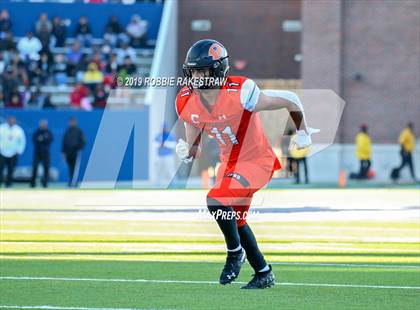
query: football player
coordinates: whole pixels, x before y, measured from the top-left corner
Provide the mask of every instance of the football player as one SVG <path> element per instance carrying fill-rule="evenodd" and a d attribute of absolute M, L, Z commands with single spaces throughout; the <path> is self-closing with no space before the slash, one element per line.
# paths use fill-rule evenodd
<path fill-rule="evenodd" d="M 279 91 L 270 96 L 264 94 L 252 80 L 242 76 L 229 76 L 228 53 L 224 46 L 215 40 L 205 39 L 197 42 L 189 49 L 183 67 L 184 76 L 192 82 L 180 90 L 176 98 L 176 110 L 179 118 L 184 120 L 186 141 L 180 139 L 176 147 L 176 152 L 182 161 L 189 163 L 200 155 L 200 136 L 203 131 L 215 138 L 219 145 L 221 165 L 218 170 L 216 182 L 207 195 L 207 206 L 222 231 L 227 247 L 227 258 L 219 280 L 222 285 L 233 282 L 238 276 L 242 265 L 247 258 L 255 273 L 250 282 L 241 288 L 247 289 L 266 288 L 276 284 L 271 265 L 268 265 L 259 249 L 254 234 L 245 219 L 254 193 L 266 185 L 270 180 L 275 170 L 280 170 L 281 166 L 264 132 L 259 112 L 267 110 L 287 109 L 297 129 L 296 136 L 293 143 L 300 149 L 311 146 L 311 131 L 306 124 L 301 103 L 297 95 L 288 91 Z M 218 80 L 222 79 L 223 83 L 213 82 Z"/>

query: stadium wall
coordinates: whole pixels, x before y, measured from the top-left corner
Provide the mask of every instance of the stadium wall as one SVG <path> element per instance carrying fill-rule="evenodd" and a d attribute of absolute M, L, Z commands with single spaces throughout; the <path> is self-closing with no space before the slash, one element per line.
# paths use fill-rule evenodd
<path fill-rule="evenodd" d="M 352 172 L 359 172 L 359 162 L 356 157 L 355 144 L 334 144 L 321 152 L 312 156 L 307 159 L 308 164 L 310 183 L 337 183 L 340 171 L 345 171 L 347 176 Z M 356 181 L 362 184 L 377 183 L 386 184 L 391 183 L 390 174 L 392 169 L 399 166 L 401 162 L 400 155 L 400 146 L 396 144 L 372 144 L 372 170 L 376 174 L 373 179 L 365 181 Z M 420 176 L 420 145 L 417 145 L 416 149 L 413 155 L 414 165 L 417 178 Z M 401 181 L 411 181 L 408 168 L 406 166 L 401 172 Z M 301 181 L 303 176 L 303 170 L 301 170 Z"/>
<path fill-rule="evenodd" d="M 89 161 L 97 159 L 91 157 L 94 144 L 100 142 L 105 142 L 105 147 L 99 155 L 102 165 L 88 181 L 122 181 L 130 182 L 135 178 L 139 180 L 148 180 L 148 143 L 144 143 L 143 139 L 149 135 L 148 120 L 149 107 L 146 107 L 142 110 L 96 110 L 88 112 L 65 110 L 27 110 L 1 109 L 0 123 L 10 115 L 15 115 L 18 125 L 24 129 L 27 142 L 25 152 L 19 157 L 16 173 L 30 176 L 33 156 L 33 148 L 32 135 L 38 127 L 40 119 L 48 119 L 49 127 L 55 137 L 51 147 L 51 168 L 58 178 L 52 181 L 64 182 L 68 180 L 67 167 L 61 156 L 61 150 L 62 140 L 68 123 L 68 119 L 72 116 L 76 117 L 79 126 L 85 134 L 87 144 L 81 153 L 80 168 L 78 176 L 78 181 L 83 180 Z M 99 129 L 105 114 L 111 122 L 112 130 L 115 136 L 107 136 L 97 139 L 100 133 Z M 98 179 L 104 175 L 98 172 L 112 171 L 111 167 L 117 169 L 116 180 L 110 179 L 109 174 L 105 175 L 108 179 L 102 180 Z M 135 141 L 136 141 L 136 157 L 143 159 L 137 162 L 134 172 L 133 162 Z M 115 147 L 121 141 L 126 141 L 124 149 Z M 123 125 L 128 123 L 131 127 L 123 133 Z M 136 117 L 135 128 L 129 121 Z"/>

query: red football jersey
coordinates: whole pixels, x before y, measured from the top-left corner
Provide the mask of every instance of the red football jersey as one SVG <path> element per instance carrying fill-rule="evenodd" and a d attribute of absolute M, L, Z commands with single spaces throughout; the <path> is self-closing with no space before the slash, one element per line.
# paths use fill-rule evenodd
<path fill-rule="evenodd" d="M 258 113 L 252 113 L 257 104 L 260 92 L 258 86 L 251 80 L 241 76 L 229 76 L 219 92 L 215 104 L 211 106 L 211 111 L 208 110 L 202 102 L 197 91 L 191 91 L 187 86 L 181 89 L 176 98 L 176 108 L 178 115 L 181 119 L 197 128 L 202 129 L 208 134 L 215 138 L 220 148 L 220 160 L 225 163 L 233 163 L 245 161 L 257 161 L 268 165 L 272 163 L 275 170 L 280 169 L 280 164 L 265 134 L 261 120 Z"/>

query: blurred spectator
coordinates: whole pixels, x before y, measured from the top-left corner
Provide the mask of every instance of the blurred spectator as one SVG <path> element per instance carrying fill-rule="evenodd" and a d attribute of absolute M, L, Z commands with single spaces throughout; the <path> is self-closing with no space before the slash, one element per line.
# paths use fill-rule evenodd
<path fill-rule="evenodd" d="M 100 52 L 95 52 L 92 57 L 92 58 L 91 62 L 96 64 L 98 69 L 101 71 L 103 71 L 105 66 L 105 64 L 102 58 L 102 56 Z"/>
<path fill-rule="evenodd" d="M 19 85 L 23 85 L 28 86 L 29 84 L 29 80 L 27 72 L 27 69 L 24 62 L 17 53 L 11 55 L 11 67 L 13 68 L 13 72 L 15 72 Z"/>
<path fill-rule="evenodd" d="M 56 108 L 54 104 L 51 101 L 51 95 L 49 94 L 47 94 L 44 99 L 43 101 L 42 108 L 45 109 L 54 109 Z"/>
<path fill-rule="evenodd" d="M 111 89 L 113 89 L 117 87 L 116 79 L 116 75 L 112 74 L 108 74 L 104 76 L 103 84 L 105 88 L 105 89 L 108 93 Z"/>
<path fill-rule="evenodd" d="M 2 186 L 3 180 L 3 171 L 5 166 L 7 166 L 7 170 L 6 187 L 10 187 L 12 186 L 14 170 L 19 156 L 24 152 L 26 144 L 26 140 L 25 135 L 23 130 L 20 126 L 16 124 L 16 118 L 13 116 L 9 116 L 6 123 L 0 125 L 0 187 Z"/>
<path fill-rule="evenodd" d="M 88 69 L 85 73 L 83 79 L 83 83 L 90 87 L 92 90 L 95 89 L 96 85 L 103 82 L 104 77 L 101 71 L 99 71 L 98 67 L 95 62 L 94 64 L 93 62 L 89 64 Z"/>
<path fill-rule="evenodd" d="M 31 60 L 30 59 L 26 65 L 26 68 L 30 85 L 37 84 L 38 82 L 38 77 L 37 75 L 39 71 L 38 70 L 38 62 L 40 61 Z"/>
<path fill-rule="evenodd" d="M 124 59 L 124 63 L 118 67 L 120 68 L 118 69 L 119 75 L 123 76 L 132 75 L 136 73 L 136 67 L 132 62 L 131 58 L 128 56 L 127 55 Z"/>
<path fill-rule="evenodd" d="M 406 128 L 401 131 L 399 138 L 399 143 L 401 147 L 400 153 L 401 157 L 401 162 L 400 166 L 396 170 L 396 176 L 395 180 L 399 180 L 400 171 L 407 165 L 408 165 L 410 172 L 412 178 L 414 182 L 417 182 L 415 175 L 413 161 L 413 151 L 415 150 L 416 138 L 414 134 L 414 122 L 408 123 Z"/>
<path fill-rule="evenodd" d="M 13 93 L 9 101 L 5 103 L 5 107 L 8 108 L 23 108 L 23 101 L 19 94 L 20 93 L 14 92 L 16 93 Z"/>
<path fill-rule="evenodd" d="M 82 100 L 82 99 L 86 98 L 89 94 L 89 91 L 87 87 L 86 87 L 81 83 L 77 83 L 74 88 L 70 95 L 70 100 L 71 106 L 76 108 L 80 108 Z"/>
<path fill-rule="evenodd" d="M 57 16 L 53 18 L 52 25 L 52 29 L 51 33 L 55 38 L 55 47 L 64 47 L 65 45 L 66 38 L 67 34 L 67 29 L 65 25 L 61 20 L 60 17 Z"/>
<path fill-rule="evenodd" d="M 136 14 L 137 15 L 133 15 L 130 22 L 127 26 L 126 30 L 128 35 L 130 39 L 130 44 L 132 47 L 139 48 L 145 46 L 146 41 L 146 37 L 148 25 L 148 21 L 143 20 L 142 21 L 140 16 Z"/>
<path fill-rule="evenodd" d="M 89 55 L 85 54 L 84 53 L 80 61 L 77 65 L 76 70 L 76 78 L 77 82 L 82 82 L 86 71 L 88 71 L 88 67 L 90 63 L 90 59 Z"/>
<path fill-rule="evenodd" d="M 50 43 L 51 39 L 52 24 L 51 23 L 48 19 L 48 15 L 46 13 L 42 13 L 39 17 L 39 18 L 35 25 L 35 31 L 36 35 L 41 42 L 42 46 L 42 51 L 45 52 L 49 52 Z"/>
<path fill-rule="evenodd" d="M 68 74 L 71 76 L 76 76 L 76 69 L 82 58 L 83 54 L 81 47 L 80 42 L 76 40 L 73 44 L 71 48 L 69 50 L 67 54 L 67 56 Z"/>
<path fill-rule="evenodd" d="M 13 36 L 11 32 L 9 30 L 7 33 L 6 31 L 0 40 L 0 51 L 8 51 L 15 50 L 16 48 L 16 46 L 13 40 Z"/>
<path fill-rule="evenodd" d="M 47 53 L 43 53 L 38 63 L 38 72 L 37 74 L 39 79 L 40 84 L 46 84 L 48 81 L 51 71 L 51 64 L 49 55 Z"/>
<path fill-rule="evenodd" d="M 43 166 L 43 177 L 41 182 L 43 187 L 46 188 L 48 185 L 49 176 L 50 156 L 50 147 L 53 140 L 53 135 L 48 128 L 48 124 L 47 120 L 43 119 L 39 123 L 39 127 L 33 135 L 32 139 L 34 146 L 34 153 L 33 157 L 32 170 L 31 187 L 35 187 L 38 169 L 38 165 L 41 163 Z"/>
<path fill-rule="evenodd" d="M 55 60 L 52 67 L 52 71 L 54 75 L 54 79 L 56 84 L 59 85 L 65 85 L 67 82 L 68 77 L 67 76 L 67 65 L 63 54 L 58 54 L 55 56 Z"/>
<path fill-rule="evenodd" d="M 11 65 L 7 66 L 5 71 L 2 76 L 2 85 L 3 99 L 5 103 L 11 100 L 12 94 L 12 93 L 16 91 L 19 84 L 17 79 L 16 70 L 15 71 Z"/>
<path fill-rule="evenodd" d="M 10 32 L 11 32 L 12 28 L 12 23 L 10 19 L 8 11 L 5 9 L 3 9 L 0 14 L 0 38 L 3 39 L 5 35 L 5 33 Z"/>
<path fill-rule="evenodd" d="M 5 61 L 3 52 L 0 52 L 0 75 L 2 75 L 6 68 L 7 64 L 7 62 Z"/>
<path fill-rule="evenodd" d="M 30 93 L 30 97 L 28 101 L 28 105 L 39 108 L 41 108 L 45 99 L 45 96 L 41 91 L 40 87 L 37 87 L 36 90 Z"/>
<path fill-rule="evenodd" d="M 110 43 L 107 39 L 104 39 L 101 49 L 101 53 L 105 55 L 107 55 L 111 52 L 113 48 Z"/>
<path fill-rule="evenodd" d="M 85 144 L 85 138 L 83 133 L 81 129 L 77 125 L 76 118 L 72 117 L 69 120 L 69 126 L 64 134 L 62 145 L 62 152 L 63 158 L 66 162 L 68 166 L 69 172 L 69 178 L 68 185 L 69 187 L 76 186 L 77 181 L 77 177 L 78 171 L 75 171 L 76 163 L 80 155 L 80 151 L 84 148 Z"/>
<path fill-rule="evenodd" d="M 36 33 L 38 36 L 41 31 L 47 31 L 49 34 L 52 30 L 52 25 L 48 18 L 47 14 L 46 13 L 42 13 L 37 21 L 35 27 Z"/>
<path fill-rule="evenodd" d="M 106 107 L 106 103 L 108 95 L 108 93 L 106 92 L 103 84 L 97 84 L 94 93 L 94 98 L 93 107 L 96 108 L 100 108 L 102 109 Z"/>
<path fill-rule="evenodd" d="M 120 45 L 120 43 L 125 42 L 127 43 L 129 40 L 128 36 L 124 33 L 122 28 L 118 20 L 117 16 L 113 15 L 110 19 L 105 28 L 104 39 L 105 40 L 109 42 L 112 47 L 115 47 Z"/>
<path fill-rule="evenodd" d="M 126 43 L 124 43 L 121 48 L 117 50 L 117 61 L 119 65 L 122 65 L 126 56 L 129 56 L 134 63 L 136 55 L 136 54 L 135 50 Z"/>
<path fill-rule="evenodd" d="M 109 59 L 105 67 L 105 72 L 109 74 L 113 74 L 118 72 L 118 67 L 117 56 L 115 53 L 111 53 L 109 57 Z"/>
<path fill-rule="evenodd" d="M 42 48 L 42 44 L 38 38 L 34 37 L 32 32 L 28 32 L 26 36 L 26 37 L 21 38 L 18 43 L 17 48 L 20 54 L 21 59 L 25 61 L 28 59 L 39 60 L 40 56 L 38 55 Z"/>
<path fill-rule="evenodd" d="M 77 38 L 80 42 L 82 46 L 86 47 L 90 47 L 91 45 L 92 40 L 91 29 L 88 20 L 85 16 L 81 16 L 79 20 L 78 24 L 76 28 L 76 36 Z"/>
<path fill-rule="evenodd" d="M 38 37 L 42 45 L 42 49 L 41 52 L 44 53 L 50 53 L 50 47 L 54 46 L 55 44 L 55 38 L 53 37 L 52 36 L 50 31 L 49 31 L 44 25 L 38 33 L 37 32 L 37 37 Z"/>
<path fill-rule="evenodd" d="M 356 136 L 355 140 L 356 148 L 356 155 L 360 163 L 360 169 L 358 174 L 354 173 L 350 174 L 350 178 L 357 179 L 367 179 L 369 170 L 371 165 L 371 140 L 368 134 L 368 129 L 367 125 L 362 125 L 359 132 Z"/>

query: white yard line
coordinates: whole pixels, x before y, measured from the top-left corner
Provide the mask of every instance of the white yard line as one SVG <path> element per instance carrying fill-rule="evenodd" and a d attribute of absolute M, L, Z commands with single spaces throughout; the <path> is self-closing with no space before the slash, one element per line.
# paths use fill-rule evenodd
<path fill-rule="evenodd" d="M 0 277 L 0 280 L 16 280 L 20 281 L 23 280 L 46 281 L 53 281 L 76 282 L 117 282 L 140 283 L 164 283 L 187 284 L 220 284 L 215 281 L 206 281 L 174 280 L 167 280 L 145 279 L 111 279 L 89 278 L 73 278 L 51 277 L 32 277 L 22 276 L 18 277 L 10 276 L 8 277 Z M 353 284 L 339 284 L 317 283 L 302 283 L 282 282 L 277 285 L 290 286 L 300 286 L 323 287 L 337 287 L 360 288 L 390 289 L 405 289 L 420 290 L 420 287 L 416 286 L 395 286 L 375 285 Z M 246 284 L 246 282 L 241 282 L 233 282 L 236 284 Z"/>

